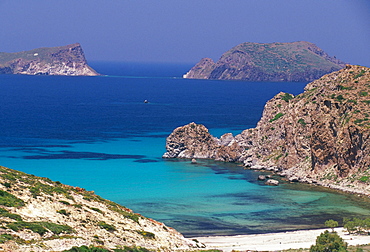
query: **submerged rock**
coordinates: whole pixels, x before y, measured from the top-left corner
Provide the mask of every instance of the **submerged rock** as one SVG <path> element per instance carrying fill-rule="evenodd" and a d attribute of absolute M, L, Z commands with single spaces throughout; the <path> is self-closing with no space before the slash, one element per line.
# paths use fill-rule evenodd
<path fill-rule="evenodd" d="M 258 180 L 263 181 L 266 179 L 266 176 L 262 175 L 259 175 L 258 178 Z"/>
<path fill-rule="evenodd" d="M 267 185 L 274 186 L 278 186 L 279 185 L 279 181 L 273 179 L 269 179 L 264 183 Z"/>

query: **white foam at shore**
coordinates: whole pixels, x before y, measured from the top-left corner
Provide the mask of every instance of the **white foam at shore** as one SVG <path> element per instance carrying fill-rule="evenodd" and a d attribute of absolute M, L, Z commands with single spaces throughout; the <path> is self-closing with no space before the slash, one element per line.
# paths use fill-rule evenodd
<path fill-rule="evenodd" d="M 310 248 L 311 245 L 315 244 L 317 236 L 318 236 L 326 230 L 332 230 L 330 229 L 315 229 L 313 230 L 303 230 L 286 232 L 251 235 L 223 236 L 219 236 L 199 237 L 193 238 L 206 245 L 210 249 L 218 249 L 227 252 L 234 250 L 239 250 L 244 251 L 248 250 L 261 251 L 272 251 L 288 249 Z M 360 235 L 350 235 L 342 228 L 336 228 L 335 231 L 350 245 L 355 245 L 370 244 L 370 236 Z"/>

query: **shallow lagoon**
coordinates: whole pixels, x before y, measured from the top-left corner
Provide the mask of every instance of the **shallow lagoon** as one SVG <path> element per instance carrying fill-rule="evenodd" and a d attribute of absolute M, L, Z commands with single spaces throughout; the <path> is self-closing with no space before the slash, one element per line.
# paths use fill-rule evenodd
<path fill-rule="evenodd" d="M 330 218 L 340 220 L 346 216 L 370 216 L 370 204 L 362 198 L 308 185 L 283 183 L 280 187 L 266 186 L 256 179 L 259 173 L 243 169 L 240 165 L 201 160 L 194 166 L 187 160 L 165 160 L 160 157 L 165 151 L 165 138 L 174 128 L 193 121 L 204 124 L 217 136 L 227 132 L 239 133 L 242 129 L 254 127 L 261 115 L 264 103 L 280 91 L 290 92 L 296 94 L 302 92 L 305 83 L 252 83 L 248 82 L 187 80 L 169 77 L 173 73 L 177 77 L 180 68 L 163 66 L 154 78 L 146 76 L 139 78 L 117 76 L 89 77 L 15 76 L 0 75 L 0 82 L 3 92 L 0 129 L 1 165 L 95 191 L 99 195 L 124 205 L 148 217 L 164 222 L 188 236 L 220 234 L 237 234 L 269 232 L 320 227 L 324 221 Z M 111 69 L 116 76 L 124 67 L 114 64 L 100 68 Z M 146 99 L 150 100 L 149 104 L 142 103 Z M 131 72 L 137 74 L 138 68 Z"/>

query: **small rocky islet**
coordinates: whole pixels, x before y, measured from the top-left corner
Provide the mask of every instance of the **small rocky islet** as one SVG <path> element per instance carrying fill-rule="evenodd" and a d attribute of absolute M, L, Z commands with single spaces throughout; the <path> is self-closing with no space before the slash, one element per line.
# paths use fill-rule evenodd
<path fill-rule="evenodd" d="M 354 65 L 348 65 L 343 69 L 326 75 L 306 85 L 304 92 L 296 96 L 281 92 L 266 103 L 262 117 L 255 128 L 247 129 L 238 135 L 234 136 L 229 132 L 218 139 L 210 134 L 204 125 L 193 123 L 177 128 L 170 134 L 166 141 L 167 152 L 162 156 L 166 158 L 203 158 L 229 162 L 242 162 L 247 168 L 260 170 L 264 169 L 274 171 L 290 180 L 320 185 L 344 191 L 366 195 L 370 195 L 370 68 Z"/>
<path fill-rule="evenodd" d="M 77 76 L 94 76 L 99 75 L 95 70 L 88 65 L 82 48 L 79 43 L 78 43 L 57 47 L 47 47 L 39 48 L 27 51 L 17 52 L 14 53 L 0 52 L 0 74 L 15 74 L 38 75 L 54 75 Z"/>

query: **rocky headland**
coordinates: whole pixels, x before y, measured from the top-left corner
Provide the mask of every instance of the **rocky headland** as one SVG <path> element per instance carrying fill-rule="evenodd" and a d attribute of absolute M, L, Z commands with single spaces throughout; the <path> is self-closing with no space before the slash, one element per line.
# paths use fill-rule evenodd
<path fill-rule="evenodd" d="M 0 52 L 0 74 L 16 74 L 39 75 L 57 75 L 80 76 L 95 76 L 99 74 L 87 64 L 81 45 L 77 43 L 65 46 L 45 48 L 40 48 L 27 51 L 12 53 Z"/>
<path fill-rule="evenodd" d="M 110 249 L 116 249 L 133 246 L 132 251 L 139 247 L 145 248 L 151 251 L 179 251 L 188 250 L 196 243 L 186 239 L 174 229 L 154 220 L 147 218 L 111 201 L 101 198 L 92 191 L 66 185 L 43 178 L 6 168 L 0 166 L 0 250 L 16 252 L 37 251 L 64 251 L 73 247 L 88 246 L 93 246 Z"/>
<path fill-rule="evenodd" d="M 280 81 L 297 82 L 312 81 L 324 75 L 340 69 L 344 67 L 345 63 L 329 55 L 313 43 L 302 41 L 290 43 L 253 43 L 247 42 L 236 46 L 223 54 L 220 59 L 216 62 L 209 58 L 203 58 L 187 73 L 183 76 L 184 78 L 201 79 L 236 80 L 257 81 Z"/>
<path fill-rule="evenodd" d="M 243 162 L 246 167 L 253 169 L 265 169 L 275 172 L 291 181 L 296 181 L 310 183 L 350 192 L 370 195 L 370 68 L 360 66 L 348 65 L 343 69 L 323 76 L 319 79 L 307 84 L 303 93 L 296 96 L 286 93 L 280 93 L 266 103 L 262 117 L 255 128 L 247 129 L 240 134 L 235 136 L 229 133 L 224 135 L 219 139 L 211 135 L 205 126 L 193 123 L 175 129 L 166 140 L 166 152 L 163 157 L 168 158 L 205 158 L 229 162 Z"/>

